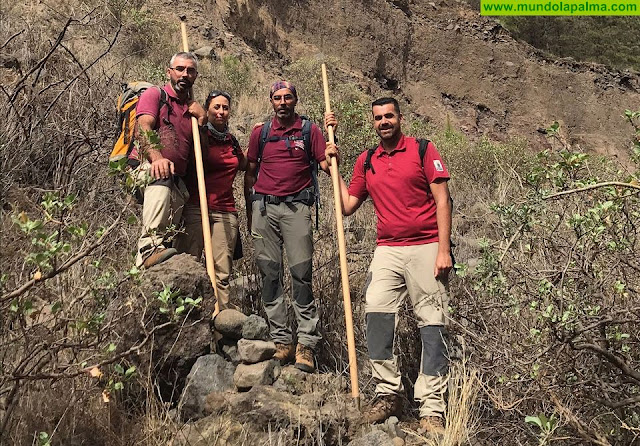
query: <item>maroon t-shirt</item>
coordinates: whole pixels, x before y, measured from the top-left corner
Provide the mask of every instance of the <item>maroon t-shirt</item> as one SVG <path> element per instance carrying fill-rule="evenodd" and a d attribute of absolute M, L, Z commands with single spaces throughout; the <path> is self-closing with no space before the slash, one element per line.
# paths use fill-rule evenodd
<path fill-rule="evenodd" d="M 291 148 L 287 148 L 284 140 L 265 143 L 257 179 L 254 188 L 257 193 L 282 197 L 296 194 L 311 185 L 310 165 L 304 147 L 303 140 L 290 141 Z M 296 119 L 290 127 L 283 127 L 275 116 L 272 120 L 269 136 L 289 136 L 302 137 L 302 119 L 296 115 Z M 323 134 L 316 124 L 311 125 L 311 143 L 312 153 L 316 161 L 320 162 L 325 160 L 326 143 Z M 257 126 L 251 133 L 247 157 L 249 162 L 257 162 L 260 136 L 262 126 Z"/>
<path fill-rule="evenodd" d="M 147 114 L 154 117 L 156 121 L 156 130 L 159 135 L 163 148 L 161 152 L 163 156 L 174 163 L 175 174 L 179 176 L 185 176 L 188 161 L 193 151 L 193 138 L 191 122 L 191 115 L 188 111 L 188 103 L 180 101 L 169 83 L 162 87 L 168 97 L 169 106 L 160 107 L 160 90 L 156 88 L 149 88 L 141 94 L 136 109 L 136 117 Z M 135 148 L 130 157 L 138 157 Z"/>
<path fill-rule="evenodd" d="M 222 212 L 236 212 L 235 203 L 233 192 L 233 183 L 239 164 L 239 160 L 237 155 L 233 153 L 233 143 L 229 134 L 225 141 L 218 141 L 210 137 L 208 146 L 203 151 L 203 162 L 207 200 L 209 209 Z M 190 195 L 189 202 L 199 204 L 199 197 L 195 165 L 192 161 L 189 165 L 188 174 L 185 178 L 185 182 Z"/>
<path fill-rule="evenodd" d="M 395 149 L 388 154 L 379 144 L 371 159 L 371 164 L 375 173 L 370 168 L 365 175 L 364 166 L 368 151 L 363 152 L 357 159 L 349 189 L 349 194 L 363 200 L 371 195 L 377 218 L 377 244 L 381 246 L 406 246 L 438 242 L 438 232 L 436 216 L 436 205 L 428 184 L 438 179 L 449 180 L 449 174 L 434 144 L 429 142 L 424 159 L 424 169 L 421 165 L 419 154 L 419 145 L 416 139 L 403 135 Z"/>

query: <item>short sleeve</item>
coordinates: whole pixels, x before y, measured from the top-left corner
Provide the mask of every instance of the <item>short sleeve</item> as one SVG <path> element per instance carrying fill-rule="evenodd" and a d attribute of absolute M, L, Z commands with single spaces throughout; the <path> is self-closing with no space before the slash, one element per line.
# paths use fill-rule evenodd
<path fill-rule="evenodd" d="M 248 150 L 247 154 L 247 158 L 249 162 L 257 162 L 258 157 L 259 145 L 260 134 L 262 130 L 264 124 L 255 127 L 252 131 L 250 136 Z"/>
<path fill-rule="evenodd" d="M 361 200 L 365 200 L 368 196 L 368 192 L 366 186 L 366 182 L 364 168 L 364 163 L 367 153 L 366 151 L 360 155 L 356 161 L 351 181 L 348 189 L 349 195 L 353 196 Z"/>
<path fill-rule="evenodd" d="M 315 124 L 312 124 L 311 129 L 311 144 L 313 152 L 314 157 L 317 162 L 323 162 L 326 158 L 325 152 L 326 146 L 326 142 L 323 134 L 319 127 Z"/>
<path fill-rule="evenodd" d="M 429 183 L 431 183 L 438 179 L 443 179 L 448 180 L 450 179 L 448 171 L 443 161 L 441 156 L 432 142 L 429 142 L 424 159 L 424 172 Z"/>
<path fill-rule="evenodd" d="M 153 87 L 145 90 L 140 97 L 136 107 L 136 117 L 143 115 L 152 115 L 157 121 L 160 107 L 159 108 L 160 100 L 160 88 Z"/>

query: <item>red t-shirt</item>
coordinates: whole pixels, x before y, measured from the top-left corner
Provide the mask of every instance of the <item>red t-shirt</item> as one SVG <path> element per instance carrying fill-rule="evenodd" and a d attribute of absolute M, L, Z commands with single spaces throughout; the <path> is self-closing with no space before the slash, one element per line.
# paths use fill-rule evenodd
<path fill-rule="evenodd" d="M 156 130 L 160 137 L 163 148 L 161 152 L 163 156 L 174 163 L 175 174 L 179 176 L 185 176 L 188 161 L 193 151 L 193 138 L 190 113 L 188 111 L 188 104 L 180 101 L 169 83 L 161 87 L 167 93 L 169 106 L 160 107 L 160 90 L 156 88 L 149 88 L 142 93 L 136 107 L 136 117 L 147 114 L 154 117 L 156 121 Z M 135 148 L 130 157 L 138 157 Z"/>
<path fill-rule="evenodd" d="M 290 141 L 292 147 L 288 149 L 284 140 L 265 143 L 257 179 L 254 188 L 257 193 L 282 197 L 296 194 L 311 185 L 310 165 L 304 147 L 303 140 Z M 302 137 L 302 119 L 296 115 L 296 119 L 290 128 L 283 127 L 275 117 L 272 120 L 269 136 L 291 136 Z M 323 134 L 316 124 L 311 125 L 311 143 L 312 153 L 317 162 L 325 161 L 326 143 Z M 260 136 L 262 126 L 257 126 L 251 133 L 247 157 L 249 162 L 257 162 Z"/>
<path fill-rule="evenodd" d="M 233 183 L 239 164 L 238 156 L 233 153 L 233 146 L 230 134 L 225 141 L 218 141 L 210 137 L 208 146 L 203 152 L 203 163 L 207 200 L 209 209 L 221 212 L 236 212 L 233 190 Z M 185 183 L 189 192 L 191 203 L 199 203 L 199 198 L 195 163 L 191 162 L 188 169 L 188 174 L 185 178 Z"/>
<path fill-rule="evenodd" d="M 425 156 L 423 169 L 419 157 L 419 145 L 416 139 L 403 135 L 395 149 L 388 154 L 379 144 L 370 161 L 376 174 L 370 169 L 364 174 L 364 165 L 368 151 L 363 152 L 357 159 L 349 189 L 349 194 L 363 200 L 371 195 L 377 218 L 377 244 L 381 246 L 405 246 L 438 242 L 438 232 L 436 214 L 436 205 L 428 185 L 438 178 L 449 180 L 449 174 L 434 144 L 429 142 Z"/>

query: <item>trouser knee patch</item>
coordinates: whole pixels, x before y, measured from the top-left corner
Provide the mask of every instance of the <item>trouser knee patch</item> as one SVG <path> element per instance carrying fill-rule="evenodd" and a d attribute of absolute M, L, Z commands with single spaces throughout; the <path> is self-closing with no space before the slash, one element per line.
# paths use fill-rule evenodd
<path fill-rule="evenodd" d="M 264 277 L 262 295 L 263 300 L 266 304 L 272 302 L 276 299 L 280 281 L 281 266 L 279 263 L 266 259 L 257 259 L 256 262 Z"/>
<path fill-rule="evenodd" d="M 448 373 L 448 362 L 447 351 L 445 341 L 448 335 L 446 328 L 442 326 L 426 326 L 420 328 L 422 343 L 422 373 L 429 376 L 441 376 Z"/>
<path fill-rule="evenodd" d="M 312 260 L 311 259 L 290 267 L 292 278 L 293 297 L 295 297 L 297 304 L 304 306 L 310 305 L 313 301 L 312 288 L 311 290 L 312 269 Z"/>
<path fill-rule="evenodd" d="M 367 314 L 366 322 L 367 334 L 367 342 L 369 353 L 371 360 L 389 360 L 393 358 L 393 348 L 396 313 L 376 313 L 372 312 Z"/>

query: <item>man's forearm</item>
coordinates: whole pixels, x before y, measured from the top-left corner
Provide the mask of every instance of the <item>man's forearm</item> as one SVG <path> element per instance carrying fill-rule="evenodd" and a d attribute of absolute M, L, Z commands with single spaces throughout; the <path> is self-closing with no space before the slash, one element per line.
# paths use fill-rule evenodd
<path fill-rule="evenodd" d="M 439 251 L 445 253 L 449 254 L 451 249 L 450 245 L 452 221 L 451 212 L 451 206 L 449 201 L 437 203 L 436 208 L 436 217 L 438 229 Z"/>

